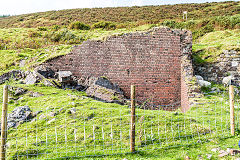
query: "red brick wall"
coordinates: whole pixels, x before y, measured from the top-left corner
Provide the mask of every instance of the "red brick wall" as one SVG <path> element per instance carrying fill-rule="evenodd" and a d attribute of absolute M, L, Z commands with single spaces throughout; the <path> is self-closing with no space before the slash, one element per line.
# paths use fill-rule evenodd
<path fill-rule="evenodd" d="M 104 76 L 111 80 L 113 83 L 117 83 L 123 90 L 128 99 L 130 95 L 130 84 L 136 84 L 137 101 L 149 101 L 155 105 L 166 105 L 178 103 L 178 107 L 180 105 L 181 97 L 181 63 L 182 47 L 183 47 L 180 33 L 166 28 L 163 28 L 143 33 L 135 33 L 125 34 L 121 36 L 113 36 L 103 41 L 87 41 L 80 45 L 74 48 L 70 54 L 48 61 L 46 64 L 56 71 L 71 71 L 73 75 L 79 78 L 83 76 Z"/>
<path fill-rule="evenodd" d="M 185 81 L 186 79 L 184 75 L 182 73 L 181 82 L 181 108 L 182 112 L 186 112 L 190 107 L 189 102 L 188 90 L 189 88 L 186 82 Z"/>

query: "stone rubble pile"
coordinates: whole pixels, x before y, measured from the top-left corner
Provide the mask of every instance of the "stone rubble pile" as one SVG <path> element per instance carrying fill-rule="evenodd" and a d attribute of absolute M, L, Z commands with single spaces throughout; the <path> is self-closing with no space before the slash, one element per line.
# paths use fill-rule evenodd
<path fill-rule="evenodd" d="M 235 85 L 240 85 L 240 55 L 239 51 L 231 50 L 224 50 L 213 63 L 204 63 L 200 64 L 194 63 L 193 64 L 195 75 L 200 75 L 207 81 L 209 81 L 221 84 L 221 83 L 226 84 L 230 84 L 230 82 Z M 229 80 L 230 78 L 231 80 L 231 81 Z"/>
<path fill-rule="evenodd" d="M 122 90 L 115 84 L 114 84 L 107 79 L 108 78 L 100 77 L 92 77 L 88 79 L 83 83 L 85 84 L 80 84 L 87 88 L 86 91 L 87 95 L 93 97 L 97 98 L 97 99 L 112 103 L 114 102 L 122 104 L 124 103 L 124 95 Z"/>
<path fill-rule="evenodd" d="M 6 81 L 13 80 L 19 80 L 25 78 L 25 72 L 21 70 L 12 70 L 12 71 L 5 73 L 0 76 L 0 84 L 2 84 L 6 82 Z"/>
<path fill-rule="evenodd" d="M 42 66 L 37 66 L 33 72 L 29 71 L 14 70 L 0 76 L 0 82 L 3 83 L 8 80 L 12 79 L 17 80 L 22 80 L 21 82 L 28 85 L 33 85 L 38 83 L 42 81 L 44 85 L 49 86 L 65 89 L 75 89 L 79 91 L 86 91 L 87 95 L 102 101 L 106 102 L 124 104 L 124 96 L 123 92 L 117 85 L 110 82 L 107 78 L 99 77 L 83 77 L 79 79 L 73 76 L 70 71 L 61 71 L 55 72 L 49 68 Z M 16 87 L 10 87 L 10 91 L 12 92 L 14 96 L 22 95 L 29 92 L 32 97 L 37 97 L 42 94 L 33 92 L 31 93 L 26 90 L 22 88 Z"/>
<path fill-rule="evenodd" d="M 8 113 L 7 120 L 7 129 L 13 128 L 16 127 L 21 124 L 29 121 L 35 117 L 36 115 L 37 117 L 38 112 L 34 113 L 33 113 L 29 107 L 30 106 L 22 106 L 15 108 L 9 115 Z M 1 131 L 1 127 L 0 129 Z"/>

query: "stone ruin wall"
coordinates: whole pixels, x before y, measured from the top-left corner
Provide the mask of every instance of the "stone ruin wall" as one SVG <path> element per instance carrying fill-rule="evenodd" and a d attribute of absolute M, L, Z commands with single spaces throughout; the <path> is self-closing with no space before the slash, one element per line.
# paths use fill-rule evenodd
<path fill-rule="evenodd" d="M 215 60 L 213 63 L 209 63 L 199 64 L 195 63 L 193 64 L 194 70 L 194 74 L 197 75 L 201 75 L 205 80 L 221 84 L 224 77 L 226 77 L 232 75 L 234 78 L 233 82 L 238 86 L 240 85 L 240 53 L 239 51 L 231 50 L 224 50 Z"/>
<path fill-rule="evenodd" d="M 166 28 L 155 28 L 150 31 L 125 34 L 118 36 L 112 36 L 103 41 L 86 41 L 82 44 L 73 48 L 72 52 L 65 56 L 60 56 L 45 63 L 45 65 L 56 71 L 71 71 L 76 78 L 96 76 L 102 76 L 106 77 L 111 81 L 118 84 L 120 88 L 124 91 L 125 97 L 130 98 L 130 85 L 135 83 L 137 101 L 142 102 L 149 102 L 151 109 L 158 109 L 162 105 L 171 105 L 164 109 L 170 110 L 181 107 L 183 111 L 186 111 L 190 105 L 189 99 L 191 92 L 191 86 L 189 82 L 193 76 L 193 72 L 191 60 L 192 42 L 192 37 L 190 31 L 174 30 Z"/>

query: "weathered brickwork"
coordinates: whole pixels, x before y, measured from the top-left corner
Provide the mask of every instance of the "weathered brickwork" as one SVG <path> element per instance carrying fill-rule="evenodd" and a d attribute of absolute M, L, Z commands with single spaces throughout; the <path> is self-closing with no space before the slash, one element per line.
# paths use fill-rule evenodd
<path fill-rule="evenodd" d="M 191 32 L 186 32 L 181 34 L 180 33 L 181 39 L 182 52 L 181 63 L 181 109 L 184 113 L 185 112 L 189 109 L 190 109 L 191 104 L 193 104 L 193 100 L 199 95 L 199 87 L 193 77 L 193 70 L 191 52 L 192 54 L 192 37 Z"/>
<path fill-rule="evenodd" d="M 155 110 L 160 105 L 165 105 L 174 104 L 174 108 L 179 107 L 182 99 L 182 107 L 187 109 L 189 105 L 188 98 L 188 93 L 182 95 L 181 92 L 187 91 L 189 87 L 185 83 L 185 79 L 186 75 L 181 76 L 181 68 L 185 66 L 189 68 L 183 70 L 186 71 L 191 70 L 191 64 L 183 64 L 181 67 L 183 55 L 189 56 L 191 53 L 191 35 L 188 31 L 171 30 L 167 28 L 156 28 L 148 32 L 140 33 L 131 33 L 118 36 L 112 36 L 103 41 L 87 41 L 80 45 L 74 48 L 70 54 L 53 59 L 47 62 L 46 65 L 56 71 L 70 71 L 78 78 L 82 77 L 101 76 L 106 77 L 114 83 L 117 83 L 124 92 L 125 96 L 129 98 L 130 96 L 130 85 L 135 84 L 136 86 L 137 100 L 141 102 L 147 101 L 153 104 Z M 171 109 L 171 105 L 166 109 Z M 192 70 L 189 74 L 192 76 Z"/>

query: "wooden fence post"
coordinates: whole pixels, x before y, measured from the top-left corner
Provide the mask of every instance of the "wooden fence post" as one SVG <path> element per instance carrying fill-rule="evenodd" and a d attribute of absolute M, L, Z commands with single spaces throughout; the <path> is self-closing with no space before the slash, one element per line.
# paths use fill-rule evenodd
<path fill-rule="evenodd" d="M 235 134 L 235 129 L 234 114 L 234 87 L 235 86 L 231 85 L 229 87 L 229 92 L 230 106 L 230 119 L 231 133 L 234 137 Z"/>
<path fill-rule="evenodd" d="M 130 150 L 131 152 L 135 152 L 135 112 L 136 96 L 136 89 L 135 85 L 131 85 L 131 124 L 130 139 Z"/>
<path fill-rule="evenodd" d="M 3 104 L 2 113 L 1 130 L 1 145 L 0 158 L 1 160 L 5 160 L 6 156 L 6 148 L 7 132 L 7 116 L 8 100 L 8 86 L 4 86 L 3 91 Z"/>

